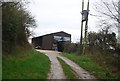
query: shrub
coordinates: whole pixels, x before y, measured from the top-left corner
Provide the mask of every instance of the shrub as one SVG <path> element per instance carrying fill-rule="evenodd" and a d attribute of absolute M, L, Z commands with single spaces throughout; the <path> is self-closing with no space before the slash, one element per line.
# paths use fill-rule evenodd
<path fill-rule="evenodd" d="M 78 45 L 76 43 L 66 42 L 64 44 L 64 52 L 71 53 L 75 53 L 77 50 L 78 49 Z"/>

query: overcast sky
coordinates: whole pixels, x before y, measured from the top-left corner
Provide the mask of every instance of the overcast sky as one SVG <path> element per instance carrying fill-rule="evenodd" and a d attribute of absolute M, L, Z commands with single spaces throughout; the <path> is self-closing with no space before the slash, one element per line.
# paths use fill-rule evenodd
<path fill-rule="evenodd" d="M 82 0 L 32 0 L 30 4 L 29 5 L 29 9 L 33 16 L 35 16 L 36 24 L 37 22 L 37 28 L 32 31 L 35 33 L 35 36 L 39 36 L 55 32 L 64 31 L 72 35 L 72 42 L 78 42 L 80 39 L 80 35 L 81 19 L 81 6 Z M 98 28 L 96 27 L 97 19 L 94 17 L 89 15 L 88 27 L 89 25 L 88 31 L 98 31 Z M 95 0 L 90 0 L 90 13 L 95 13 L 93 8 L 94 6 Z M 87 0 L 85 0 L 86 3 Z"/>

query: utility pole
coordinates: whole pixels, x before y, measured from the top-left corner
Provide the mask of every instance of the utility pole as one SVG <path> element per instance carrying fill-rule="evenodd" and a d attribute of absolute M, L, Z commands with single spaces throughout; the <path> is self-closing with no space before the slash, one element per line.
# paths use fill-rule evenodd
<path fill-rule="evenodd" d="M 83 21 L 81 19 L 81 31 L 80 44 L 80 51 L 82 51 L 83 47 L 83 43 L 82 45 L 83 39 Z M 82 12 L 84 8 L 84 0 L 82 0 Z"/>
<path fill-rule="evenodd" d="M 88 26 L 88 22 L 89 8 L 89 0 L 88 0 L 87 9 L 88 10 L 84 10 L 84 0 L 82 0 L 82 14 L 81 12 L 82 16 L 81 27 L 81 36 L 80 43 L 81 49 L 83 54 L 85 54 L 85 50 L 87 41 L 86 42 L 87 38 L 87 34 Z M 83 24 L 84 20 L 86 22 L 85 25 L 85 32 L 84 36 L 85 34 L 84 41 L 82 44 L 83 39 L 82 35 L 83 37 Z"/>
<path fill-rule="evenodd" d="M 118 27 L 118 42 L 120 45 L 120 0 L 118 2 L 118 20 L 119 18 Z"/>

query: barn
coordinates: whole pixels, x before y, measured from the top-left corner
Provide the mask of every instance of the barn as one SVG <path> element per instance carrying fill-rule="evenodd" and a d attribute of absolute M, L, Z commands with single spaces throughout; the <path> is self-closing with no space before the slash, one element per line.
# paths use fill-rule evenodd
<path fill-rule="evenodd" d="M 38 48 L 46 50 L 57 50 L 62 52 L 63 50 L 63 43 L 68 41 L 71 42 L 71 34 L 69 34 L 63 31 L 59 31 L 61 32 L 57 32 L 48 34 L 45 35 L 32 38 L 32 43 L 34 47 L 34 48 Z"/>

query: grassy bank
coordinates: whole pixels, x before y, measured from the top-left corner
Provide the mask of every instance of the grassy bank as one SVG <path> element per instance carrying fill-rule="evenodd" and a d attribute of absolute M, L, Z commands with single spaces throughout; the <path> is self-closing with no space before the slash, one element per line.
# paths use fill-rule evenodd
<path fill-rule="evenodd" d="M 63 60 L 57 57 L 58 60 L 62 66 L 64 72 L 68 80 L 69 79 L 77 79 L 77 78 L 74 74 L 70 66 L 66 64 Z"/>
<path fill-rule="evenodd" d="M 46 79 L 47 75 L 48 71 L 49 73 L 50 67 L 50 62 L 48 58 L 48 57 L 43 54 L 32 49 L 31 50 L 27 50 L 26 52 L 26 50 L 18 52 L 18 54 L 14 55 L 15 54 L 11 55 L 8 55 L 3 57 L 3 65 L 2 67 L 3 69 L 2 76 L 3 74 L 2 78 L 5 79 Z"/>
<path fill-rule="evenodd" d="M 72 54 L 65 53 L 61 54 L 68 58 L 72 60 L 78 64 L 83 68 L 85 69 L 94 75 L 98 78 L 103 79 L 118 79 L 119 77 L 119 72 L 116 73 L 112 73 L 109 71 L 109 67 L 105 66 L 101 66 L 99 63 L 101 62 L 96 62 L 94 59 L 89 57 L 85 55 L 80 56 Z M 103 62 L 102 60 L 101 63 Z"/>

